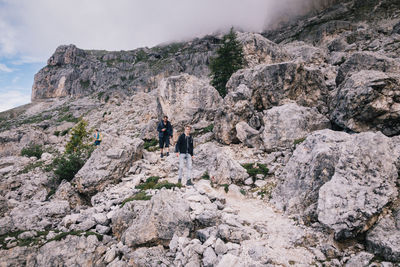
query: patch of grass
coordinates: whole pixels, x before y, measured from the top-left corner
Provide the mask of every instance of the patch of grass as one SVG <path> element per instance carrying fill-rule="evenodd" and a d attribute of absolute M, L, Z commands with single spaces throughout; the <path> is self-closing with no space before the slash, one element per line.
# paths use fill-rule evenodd
<path fill-rule="evenodd" d="M 220 185 L 224 187 L 224 190 L 227 194 L 229 190 L 229 185 L 227 184 L 221 184 L 223 185 Z"/>
<path fill-rule="evenodd" d="M 121 76 L 120 78 L 123 83 L 127 78 L 125 76 Z"/>
<path fill-rule="evenodd" d="M 201 179 L 208 180 L 210 180 L 210 177 L 208 171 L 204 172 L 204 173 L 201 177 Z"/>
<path fill-rule="evenodd" d="M 57 235 L 53 238 L 48 240 L 46 243 L 53 241 L 59 241 L 70 235 L 80 236 L 84 236 L 87 237 L 91 235 L 95 235 L 99 241 L 102 241 L 103 237 L 103 235 L 94 232 L 88 231 L 79 231 L 81 230 L 77 231 L 63 232 Z"/>
<path fill-rule="evenodd" d="M 53 135 L 57 136 L 57 138 L 60 134 L 60 131 L 54 131 Z"/>
<path fill-rule="evenodd" d="M 52 116 L 48 115 L 39 114 L 25 119 L 18 124 L 18 125 L 29 124 L 38 123 L 52 118 L 50 117 Z"/>
<path fill-rule="evenodd" d="M 83 81 L 84 80 L 80 80 L 80 85 L 85 89 L 87 89 L 89 87 L 90 83 L 90 81 L 89 80 Z"/>
<path fill-rule="evenodd" d="M 7 249 L 7 241 L 4 240 L 11 237 L 16 239 L 13 239 L 17 242 L 17 246 L 33 246 L 46 243 L 45 238 L 48 235 L 49 231 L 35 231 L 36 235 L 32 237 L 22 238 L 18 238 L 19 235 L 27 231 L 24 230 L 20 230 L 18 231 L 10 232 L 0 236 L 0 248 L 5 249 Z M 54 230 L 52 231 L 59 232 L 59 230 L 58 230 Z"/>
<path fill-rule="evenodd" d="M 76 123 L 79 121 L 79 118 L 74 117 L 72 113 L 68 113 L 66 114 L 61 117 L 57 119 L 57 122 L 62 122 L 64 121 Z"/>
<path fill-rule="evenodd" d="M 208 125 L 207 127 L 194 131 L 195 132 L 191 135 L 196 136 L 197 136 L 207 133 L 212 132 L 213 130 L 214 125 L 212 124 Z"/>
<path fill-rule="evenodd" d="M 140 191 L 140 192 L 131 197 L 128 198 L 124 200 L 121 204 L 121 208 L 127 203 L 131 201 L 141 200 L 145 200 L 146 201 L 150 200 L 152 196 L 150 195 L 145 195 L 147 194 L 143 191 Z"/>
<path fill-rule="evenodd" d="M 99 100 L 103 97 L 104 93 L 105 92 L 99 92 L 97 96 L 97 97 Z"/>
<path fill-rule="evenodd" d="M 302 138 L 294 140 L 293 144 L 294 146 L 295 147 L 300 144 L 306 140 L 306 137 L 305 137 L 303 138 Z"/>
<path fill-rule="evenodd" d="M 30 157 L 34 156 L 39 159 L 41 158 L 41 156 L 43 153 L 42 145 L 32 144 L 31 144 L 26 147 L 24 147 L 21 151 L 21 156 L 25 156 Z"/>
<path fill-rule="evenodd" d="M 68 133 L 71 128 L 67 128 L 69 129 L 63 130 L 61 133 L 60 132 L 61 136 L 65 136 L 67 133 L 68 135 Z"/>
<path fill-rule="evenodd" d="M 105 98 L 105 102 L 108 102 L 109 100 L 109 96 L 108 94 Z"/>
<path fill-rule="evenodd" d="M 260 174 L 264 175 L 264 177 L 268 174 L 269 170 L 266 166 L 265 164 L 257 163 L 245 163 L 247 164 L 242 164 L 242 167 L 246 169 L 247 173 L 253 178 L 253 181 L 259 173 Z"/>
<path fill-rule="evenodd" d="M 171 183 L 167 181 L 162 181 L 164 182 L 157 183 L 154 187 L 154 189 L 159 189 L 164 188 L 169 189 L 177 187 L 180 188 L 182 187 L 182 184 L 180 183 L 174 184 L 176 183 Z"/>
<path fill-rule="evenodd" d="M 147 177 L 146 182 L 145 182 L 136 186 L 135 188 L 138 189 L 143 190 L 154 189 L 154 188 L 158 182 L 158 180 L 161 178 L 157 176 L 153 176 L 148 178 Z"/>
<path fill-rule="evenodd" d="M 158 140 L 154 138 L 150 139 L 149 141 L 149 139 L 145 139 L 144 142 L 144 149 L 145 149 L 149 151 L 153 151 L 157 150 Z M 155 146 L 155 150 L 154 148 Z"/>
<path fill-rule="evenodd" d="M 39 167 L 42 167 L 44 162 L 42 161 L 36 161 L 36 162 L 28 164 L 28 165 L 24 167 L 24 169 L 20 171 L 20 174 L 24 174 L 29 172 Z"/>
<path fill-rule="evenodd" d="M 260 188 L 258 188 L 254 191 L 251 192 L 257 192 L 257 195 L 261 196 L 262 199 L 266 198 L 271 199 L 272 195 L 272 192 L 274 188 L 275 188 L 277 184 L 272 182 Z"/>

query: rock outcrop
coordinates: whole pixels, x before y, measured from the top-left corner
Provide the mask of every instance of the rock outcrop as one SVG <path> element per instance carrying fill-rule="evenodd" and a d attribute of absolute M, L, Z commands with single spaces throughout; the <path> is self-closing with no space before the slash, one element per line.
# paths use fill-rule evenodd
<path fill-rule="evenodd" d="M 390 139 L 379 133 L 364 133 L 352 136 L 345 133 L 339 133 L 328 130 L 324 130 L 313 133 L 296 149 L 292 157 L 284 169 L 281 177 L 283 181 L 273 194 L 273 202 L 280 208 L 291 214 L 299 214 L 307 220 L 320 222 L 334 230 L 336 239 L 340 240 L 354 237 L 358 234 L 366 231 L 370 228 L 371 223 L 382 210 L 386 206 L 397 197 L 396 181 L 398 176 L 396 166 L 398 155 L 392 155 L 396 152 Z"/>
<path fill-rule="evenodd" d="M 161 110 L 161 114 L 168 115 L 174 126 L 178 126 L 181 130 L 187 124 L 192 124 L 204 121 L 212 122 L 217 109 L 223 101 L 216 89 L 209 85 L 209 79 L 201 79 L 187 74 L 183 74 L 178 76 L 173 76 L 161 81 L 158 88 L 158 100 Z"/>
<path fill-rule="evenodd" d="M 143 145 L 143 141 L 139 139 L 134 139 L 124 136 L 118 137 L 111 137 L 107 141 L 103 142 L 101 146 L 93 152 L 91 156 L 85 164 L 75 176 L 74 180 L 77 185 L 77 189 L 82 193 L 89 194 L 94 194 L 95 192 L 102 191 L 107 184 L 118 182 L 130 168 L 132 163 L 142 157 Z"/>
<path fill-rule="evenodd" d="M 331 117 L 336 124 L 342 127 L 357 132 L 372 131 L 380 131 L 386 135 L 391 136 L 400 134 L 400 76 L 396 74 L 385 73 L 377 71 L 361 71 L 353 74 L 346 79 L 333 94 L 332 101 L 332 110 Z"/>

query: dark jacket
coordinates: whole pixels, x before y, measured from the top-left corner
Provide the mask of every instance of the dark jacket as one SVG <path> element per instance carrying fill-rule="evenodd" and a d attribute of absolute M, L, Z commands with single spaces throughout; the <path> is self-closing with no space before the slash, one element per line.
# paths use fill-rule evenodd
<path fill-rule="evenodd" d="M 163 121 L 160 121 L 158 125 L 157 130 L 159 133 L 159 138 L 161 138 L 171 136 L 173 135 L 173 131 L 171 123 L 168 120 L 166 126 Z M 166 131 L 162 131 L 163 128 L 166 128 Z"/>
<path fill-rule="evenodd" d="M 188 138 L 188 142 L 186 142 L 186 136 L 184 133 L 179 136 L 179 137 L 175 147 L 175 152 L 178 153 L 178 152 L 183 153 L 189 153 L 192 157 L 193 155 L 193 139 L 191 135 L 190 134 Z"/>

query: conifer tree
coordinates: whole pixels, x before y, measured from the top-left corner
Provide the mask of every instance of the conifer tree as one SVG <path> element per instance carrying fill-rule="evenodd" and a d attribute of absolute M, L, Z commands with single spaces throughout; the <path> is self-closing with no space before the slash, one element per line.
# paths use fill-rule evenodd
<path fill-rule="evenodd" d="M 231 27 L 230 32 L 223 37 L 223 43 L 221 47 L 217 50 L 217 56 L 210 60 L 210 67 L 212 80 L 211 81 L 211 85 L 215 87 L 221 96 L 224 97 L 227 93 L 226 84 L 233 73 L 242 68 L 245 65 L 242 46 L 237 39 L 237 35 Z"/>

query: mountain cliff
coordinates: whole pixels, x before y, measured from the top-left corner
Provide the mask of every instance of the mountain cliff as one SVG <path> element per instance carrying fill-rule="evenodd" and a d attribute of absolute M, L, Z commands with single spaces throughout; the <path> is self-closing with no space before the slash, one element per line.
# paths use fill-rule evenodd
<path fill-rule="evenodd" d="M 32 93 L 32 103 L 0 114 L 0 266 L 397 266 L 400 262 L 400 57 L 400 7 L 398 1 L 391 0 L 347 1 L 323 1 L 309 14 L 292 21 L 283 21 L 261 34 L 245 32 L 237 32 L 247 63 L 246 67 L 233 74 L 227 84 L 228 93 L 223 99 L 210 84 L 208 62 L 221 44 L 222 36 L 209 36 L 191 41 L 129 51 L 112 52 L 83 50 L 72 45 L 59 47 L 43 69 L 36 75 Z M 157 144 L 157 124 L 164 113 L 168 115 L 174 127 L 173 144 L 187 123 L 192 125 L 195 144 L 193 166 L 194 186 L 181 187 L 178 183 L 178 159 L 174 153 L 161 159 Z M 97 128 L 103 133 L 103 141 L 83 161 L 72 178 L 60 179 L 61 164 L 68 154 L 66 150 L 83 118 L 88 124 L 88 133 Z"/>

